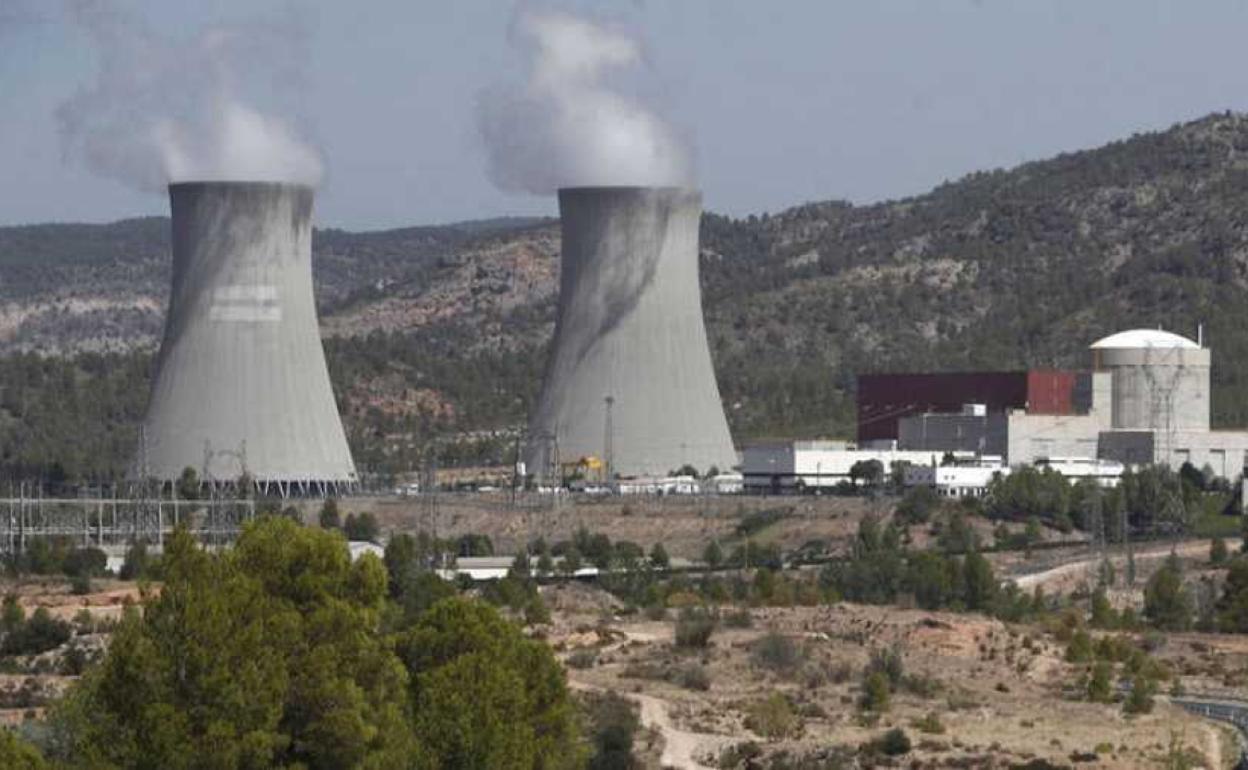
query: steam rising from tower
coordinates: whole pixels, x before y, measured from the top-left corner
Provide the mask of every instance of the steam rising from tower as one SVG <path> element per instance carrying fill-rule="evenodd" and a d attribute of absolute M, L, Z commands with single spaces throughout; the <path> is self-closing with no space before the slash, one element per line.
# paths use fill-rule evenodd
<path fill-rule="evenodd" d="M 93 172 L 145 191 L 162 192 L 169 182 L 243 179 L 317 185 L 324 174 L 319 153 L 301 139 L 290 121 L 277 116 L 282 103 L 299 89 L 304 31 L 300 17 L 209 27 L 187 40 L 164 39 L 107 0 L 69 0 L 70 13 L 97 49 L 99 65 L 96 79 L 60 105 L 56 113 L 65 154 L 84 163 Z"/>
<path fill-rule="evenodd" d="M 664 474 L 689 463 L 700 471 L 732 468 L 736 459 L 713 370 L 701 310 L 697 260 L 701 194 L 689 188 L 591 187 L 559 190 L 563 242 L 559 309 L 553 347 L 537 409 L 532 419 L 525 460 L 531 472 L 549 476 L 557 464 L 591 456 L 603 459 L 621 476 Z"/>
<path fill-rule="evenodd" d="M 484 93 L 479 103 L 478 123 L 487 148 L 490 177 L 500 189 L 548 195 L 562 187 L 591 184 L 679 186 L 691 184 L 693 175 L 688 151 L 676 133 L 649 106 L 608 83 L 608 75 L 620 70 L 636 69 L 642 62 L 642 47 L 636 39 L 588 20 L 566 13 L 529 11 L 517 16 L 511 42 L 526 48 L 530 76 L 520 88 L 497 87 Z"/>
<path fill-rule="evenodd" d="M 185 467 L 195 468 L 207 481 L 234 481 L 246 472 L 262 488 L 272 485 L 281 492 L 323 490 L 356 480 L 355 471 L 331 388 L 316 320 L 311 273 L 311 219 L 314 192 L 307 186 L 259 182 L 197 182 L 171 185 L 173 280 L 165 331 L 143 430 L 143 445 L 137 466 L 159 480 L 176 479 Z"/>

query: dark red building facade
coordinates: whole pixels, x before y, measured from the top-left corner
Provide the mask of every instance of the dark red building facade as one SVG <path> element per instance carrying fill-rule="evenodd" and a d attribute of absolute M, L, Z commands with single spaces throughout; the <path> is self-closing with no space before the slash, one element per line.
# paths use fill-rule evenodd
<path fill-rule="evenodd" d="M 989 414 L 1017 409 L 1039 414 L 1073 414 L 1078 372 L 1043 370 L 1011 372 L 910 373 L 859 375 L 857 379 L 858 441 L 897 439 L 898 421 L 903 417 L 916 414 L 960 412 L 964 404 L 984 404 Z"/>

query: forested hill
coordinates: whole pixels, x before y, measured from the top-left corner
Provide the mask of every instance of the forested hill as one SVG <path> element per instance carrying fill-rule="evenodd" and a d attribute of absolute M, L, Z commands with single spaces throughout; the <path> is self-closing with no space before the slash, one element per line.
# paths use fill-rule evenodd
<path fill-rule="evenodd" d="M 772 215 L 735 220 L 709 214 L 702 221 L 704 304 L 723 396 L 737 437 L 853 434 L 852 377 L 863 371 L 1085 365 L 1087 343 L 1120 328 L 1158 325 L 1191 335 L 1202 320 L 1214 352 L 1214 420 L 1221 425 L 1248 424 L 1248 151 L 1248 116 L 1219 114 L 1159 132 L 1006 170 L 976 173 L 914 198 L 865 206 L 836 202 L 812 203 Z M 358 451 L 370 462 L 384 464 L 395 439 L 477 431 L 519 425 L 537 387 L 544 349 L 552 327 L 559 246 L 555 223 L 526 221 L 367 233 L 317 231 L 314 260 L 332 370 Z M 147 218 L 105 226 L 51 226 L 0 229 L 0 346 L 67 350 L 150 342 L 158 330 L 167 277 L 166 222 Z"/>

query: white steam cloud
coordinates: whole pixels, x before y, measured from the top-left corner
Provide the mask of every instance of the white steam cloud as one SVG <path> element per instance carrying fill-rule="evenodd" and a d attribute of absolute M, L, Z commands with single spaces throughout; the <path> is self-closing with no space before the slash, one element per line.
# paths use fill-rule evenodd
<path fill-rule="evenodd" d="M 493 88 L 482 95 L 478 111 L 478 123 L 487 148 L 489 173 L 493 182 L 503 190 L 550 194 L 560 187 L 586 185 L 688 185 L 694 180 L 688 150 L 672 128 L 640 101 L 610 87 L 606 77 L 614 71 L 635 68 L 642 63 L 642 49 L 638 40 L 570 13 L 526 11 L 518 17 L 511 42 L 525 47 L 530 59 L 529 77 L 521 88 Z"/>
<path fill-rule="evenodd" d="M 94 83 L 83 87 L 59 107 L 56 114 L 66 156 L 80 160 L 93 172 L 143 190 L 160 191 L 170 182 L 239 180 L 295 182 L 318 185 L 324 173 L 320 154 L 302 139 L 288 121 L 252 107 L 242 90 L 261 91 L 267 86 L 274 93 L 297 86 L 301 29 L 296 20 L 207 28 L 190 40 L 163 39 L 108 0 L 72 0 L 68 5 L 72 18 L 84 29 L 97 48 L 99 67 Z"/>

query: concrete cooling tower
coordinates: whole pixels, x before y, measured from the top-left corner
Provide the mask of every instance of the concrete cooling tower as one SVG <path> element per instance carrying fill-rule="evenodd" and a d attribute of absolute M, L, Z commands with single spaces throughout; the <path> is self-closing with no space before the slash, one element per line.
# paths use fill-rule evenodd
<path fill-rule="evenodd" d="M 324 493 L 355 481 L 356 474 L 330 384 L 315 312 L 311 268 L 312 187 L 291 184 L 248 182 L 196 182 L 170 185 L 173 265 L 171 292 L 163 340 L 142 433 L 138 471 L 163 481 L 177 478 L 187 466 L 195 469 L 206 482 L 233 482 L 246 472 L 261 490 L 281 493 Z"/>
<path fill-rule="evenodd" d="M 680 188 L 586 187 L 561 189 L 562 257 L 559 305 L 554 340 L 537 409 L 531 421 L 525 459 L 528 472 L 551 479 L 557 466 L 595 457 L 615 476 L 664 475 L 688 463 L 703 473 L 713 466 L 725 471 L 737 464 L 717 385 L 702 317 L 698 271 L 698 238 L 701 202 L 698 191 Z"/>

